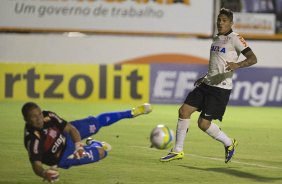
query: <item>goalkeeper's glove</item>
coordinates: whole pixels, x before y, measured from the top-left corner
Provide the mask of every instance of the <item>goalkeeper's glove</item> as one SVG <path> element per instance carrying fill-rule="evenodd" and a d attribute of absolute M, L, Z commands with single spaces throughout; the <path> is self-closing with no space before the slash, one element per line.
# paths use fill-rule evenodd
<path fill-rule="evenodd" d="M 52 183 L 59 180 L 59 172 L 55 170 L 51 169 L 47 169 L 43 171 L 43 181 L 47 181 L 51 183 Z"/>
<path fill-rule="evenodd" d="M 73 154 L 73 158 L 78 159 L 84 158 L 85 157 L 89 157 L 89 153 L 86 152 L 83 147 L 83 144 L 79 142 L 75 143 L 75 150 Z"/>

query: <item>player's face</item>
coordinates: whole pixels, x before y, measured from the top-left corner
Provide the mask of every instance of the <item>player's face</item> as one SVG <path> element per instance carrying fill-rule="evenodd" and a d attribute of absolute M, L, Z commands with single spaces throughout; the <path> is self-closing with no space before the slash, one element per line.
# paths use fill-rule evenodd
<path fill-rule="evenodd" d="M 44 118 L 42 112 L 40 108 L 35 108 L 30 111 L 29 112 L 27 117 L 26 118 L 26 122 L 33 127 L 37 129 L 39 129 L 43 128 L 44 120 Z"/>
<path fill-rule="evenodd" d="M 233 22 L 224 14 L 220 14 L 217 19 L 217 24 L 218 34 L 220 34 L 221 35 L 226 33 L 230 31 L 233 24 Z"/>

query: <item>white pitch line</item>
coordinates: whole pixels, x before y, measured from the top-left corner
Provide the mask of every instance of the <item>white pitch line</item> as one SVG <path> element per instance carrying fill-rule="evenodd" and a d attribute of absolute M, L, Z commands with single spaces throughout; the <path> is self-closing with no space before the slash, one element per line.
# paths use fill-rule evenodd
<path fill-rule="evenodd" d="M 282 168 L 280 167 L 265 165 L 252 163 L 244 162 L 233 160 L 230 162 L 243 165 L 253 166 L 262 168 L 275 169 L 281 169 L 282 171 Z M 192 154 L 185 154 L 185 155 L 197 158 L 205 159 L 209 160 L 224 161 L 224 159 L 217 158 L 213 157 L 209 157 L 203 156 Z M 159 151 L 157 149 L 153 149 L 148 147 L 136 146 L 128 146 L 131 147 L 138 148 L 147 149 Z"/>
<path fill-rule="evenodd" d="M 282 169 L 282 168 L 274 166 L 271 166 L 259 164 L 252 163 L 242 162 L 234 160 L 233 160 L 230 162 L 244 165 L 246 165 L 258 167 L 264 168 L 275 169 Z M 196 157 L 204 159 L 224 161 L 224 159 L 217 158 L 211 157 L 202 156 L 193 154 L 184 154 L 186 155 L 194 157 Z"/>

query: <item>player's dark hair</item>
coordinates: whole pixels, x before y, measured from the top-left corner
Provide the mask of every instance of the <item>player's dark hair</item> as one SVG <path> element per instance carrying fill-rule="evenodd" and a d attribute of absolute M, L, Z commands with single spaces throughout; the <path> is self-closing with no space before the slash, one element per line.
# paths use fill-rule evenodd
<path fill-rule="evenodd" d="M 36 103 L 32 102 L 29 102 L 25 103 L 22 107 L 22 114 L 24 118 L 26 118 L 29 112 L 30 111 L 36 108 L 40 108 Z"/>
<path fill-rule="evenodd" d="M 227 16 L 230 20 L 231 21 L 233 21 L 233 13 L 230 9 L 222 8 L 221 7 L 219 15 L 223 14 Z"/>

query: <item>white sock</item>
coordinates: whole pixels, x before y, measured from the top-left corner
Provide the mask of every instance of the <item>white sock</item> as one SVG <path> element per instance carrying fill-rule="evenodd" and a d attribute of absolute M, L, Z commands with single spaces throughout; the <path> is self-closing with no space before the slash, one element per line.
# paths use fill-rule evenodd
<path fill-rule="evenodd" d="M 175 145 L 173 149 L 174 152 L 179 152 L 183 151 L 184 142 L 186 135 L 187 132 L 190 124 L 190 119 L 183 119 L 179 118 L 178 120 L 176 134 L 176 140 Z"/>
<path fill-rule="evenodd" d="M 225 147 L 226 146 L 230 146 L 232 144 L 232 140 L 222 131 L 220 129 L 216 124 L 212 123 L 211 123 L 210 127 L 206 130 L 206 133 L 213 138 L 223 143 Z"/>

